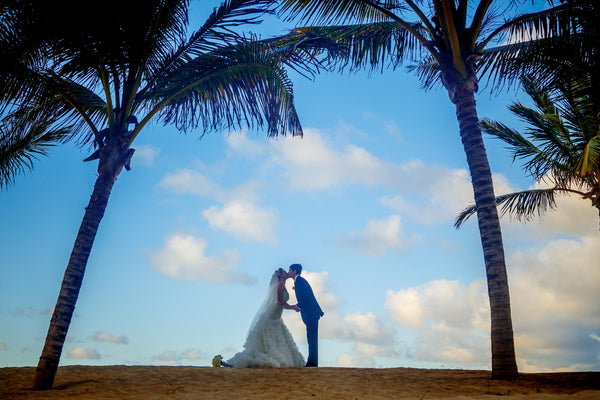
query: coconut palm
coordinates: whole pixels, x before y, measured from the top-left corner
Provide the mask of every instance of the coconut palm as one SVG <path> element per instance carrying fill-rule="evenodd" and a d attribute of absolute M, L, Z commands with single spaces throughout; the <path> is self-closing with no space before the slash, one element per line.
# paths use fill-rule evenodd
<path fill-rule="evenodd" d="M 302 135 L 301 127 L 294 108 L 292 87 L 283 65 L 285 52 L 272 52 L 262 43 L 235 33 L 239 26 L 257 23 L 270 4 L 270 0 L 226 0 L 209 15 L 203 26 L 191 35 L 187 35 L 188 0 L 167 0 L 109 1 L 93 5 L 77 18 L 71 18 L 82 3 L 66 0 L 49 2 L 44 0 L 24 1 L 6 1 L 2 12 L 18 10 L 33 32 L 43 32 L 45 37 L 29 55 L 39 53 L 41 57 L 19 64 L 20 73 L 2 88 L 6 127 L 10 128 L 8 135 L 17 142 L 18 136 L 33 139 L 60 132 L 60 139 L 73 140 L 94 152 L 84 161 L 98 162 L 98 175 L 69 260 L 34 379 L 33 389 L 48 389 L 52 386 L 92 246 L 114 184 L 123 168 L 128 170 L 134 150 L 131 146 L 152 120 L 173 125 L 185 131 L 199 128 L 200 132 L 216 131 L 244 126 L 265 128 L 269 137 L 283 134 Z"/>
<path fill-rule="evenodd" d="M 283 39 L 292 45 L 308 38 L 327 37 L 347 46 L 346 56 L 337 60 L 340 68 L 352 70 L 396 67 L 407 62 L 412 64 L 412 69 L 421 77 L 427 89 L 441 82 L 455 107 L 461 137 L 472 181 L 487 278 L 491 315 L 492 376 L 496 378 L 514 377 L 518 372 L 515 356 L 509 290 L 500 225 L 496 207 L 491 172 L 479 125 L 475 97 L 479 87 L 479 76 L 482 66 L 487 66 L 489 71 L 494 71 L 504 58 L 488 56 L 482 59 L 490 45 L 506 39 L 508 34 L 518 38 L 517 34 L 534 33 L 540 38 L 548 36 L 556 27 L 536 24 L 542 16 L 534 14 L 512 19 L 500 25 L 497 20 L 501 13 L 515 11 L 516 7 L 499 8 L 508 3 L 497 0 L 434 0 L 428 1 L 395 0 L 280 0 L 280 12 L 291 19 L 298 19 L 300 23 L 314 25 L 296 29 Z M 500 52 L 503 48 L 495 48 L 494 53 Z M 414 18 L 415 22 L 410 22 L 407 18 Z"/>
<path fill-rule="evenodd" d="M 537 181 L 544 181 L 552 187 L 545 189 L 527 190 L 496 197 L 496 203 L 503 206 L 501 211 L 521 220 L 527 221 L 544 213 L 547 209 L 556 207 L 555 197 L 559 194 L 574 194 L 591 201 L 593 207 L 600 208 L 598 153 L 600 152 L 600 27 L 600 4 L 593 0 L 569 0 L 558 6 L 541 14 L 540 23 L 558 27 L 552 35 L 525 43 L 515 43 L 494 53 L 491 59 L 502 60 L 495 72 L 496 79 L 526 75 L 522 84 L 533 101 L 535 109 L 516 102 L 509 109 L 529 126 L 523 135 L 501 123 L 488 120 L 482 122 L 484 132 L 504 141 L 513 154 L 513 159 L 527 160 L 524 166 L 526 171 Z M 473 205 L 466 208 L 457 218 L 455 225 L 457 228 L 477 210 Z"/>
<path fill-rule="evenodd" d="M 508 108 L 528 125 L 523 134 L 518 132 L 499 122 L 487 120 L 482 121 L 483 131 L 488 134 L 505 142 L 513 155 L 513 159 L 525 160 L 524 169 L 537 181 L 545 182 L 552 187 L 546 189 L 533 189 L 497 196 L 496 201 L 498 206 L 502 206 L 501 212 L 526 221 L 543 214 L 547 209 L 556 207 L 556 194 L 577 195 L 587 200 L 600 211 L 600 115 L 589 99 L 587 86 L 582 86 L 582 79 L 560 87 L 561 94 L 555 101 L 549 89 L 542 89 L 536 80 L 530 77 L 523 80 L 524 89 L 533 101 L 535 108 L 530 108 L 518 103 L 513 104 Z M 458 216 L 455 224 L 457 228 L 467 219 L 476 212 L 476 206 L 469 206 Z"/>

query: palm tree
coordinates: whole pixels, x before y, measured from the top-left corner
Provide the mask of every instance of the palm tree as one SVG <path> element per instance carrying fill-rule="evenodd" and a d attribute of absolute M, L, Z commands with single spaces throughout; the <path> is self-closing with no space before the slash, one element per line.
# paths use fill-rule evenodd
<path fill-rule="evenodd" d="M 518 103 L 513 104 L 508 108 L 529 126 L 522 134 L 499 122 L 487 120 L 482 121 L 483 131 L 488 134 L 505 142 L 511 150 L 514 160 L 519 159 L 526 160 L 524 168 L 535 180 L 549 183 L 551 187 L 547 189 L 533 189 L 502 195 L 496 198 L 497 205 L 502 207 L 501 212 L 526 221 L 543 214 L 547 209 L 556 207 L 555 197 L 559 194 L 574 194 L 591 201 L 591 205 L 597 208 L 600 214 L 600 116 L 586 92 L 587 86 L 581 86 L 581 81 L 561 87 L 561 97 L 554 100 L 549 89 L 542 89 L 535 79 L 530 77 L 523 80 L 524 89 L 534 102 L 535 110 Z M 469 206 L 458 216 L 455 224 L 457 228 L 477 211 L 475 206 Z"/>
<path fill-rule="evenodd" d="M 401 0 L 280 0 L 281 13 L 291 19 L 299 18 L 301 23 L 312 23 L 316 26 L 295 29 L 282 40 L 292 45 L 307 38 L 326 37 L 346 45 L 348 50 L 344 58 L 338 60 L 340 67 L 350 69 L 396 67 L 407 61 L 415 63 L 412 68 L 422 78 L 426 89 L 441 81 L 455 107 L 461 137 L 472 181 L 485 264 L 491 313 L 492 374 L 494 378 L 514 377 L 518 372 L 515 355 L 509 292 L 501 230 L 496 207 L 491 172 L 479 125 L 475 97 L 479 87 L 479 76 L 482 58 L 491 42 L 505 37 L 508 27 L 514 27 L 512 34 L 535 31 L 541 38 L 554 28 L 536 24 L 540 17 L 534 14 L 510 20 L 492 30 L 493 22 L 502 10 L 500 0 L 437 0 L 425 1 Z M 492 72 L 502 58 L 487 57 Z M 409 22 L 407 17 L 413 17 L 418 22 Z"/>
<path fill-rule="evenodd" d="M 71 7 L 79 7 L 79 2 L 41 0 L 24 2 L 6 2 L 31 23 L 32 32 L 43 32 L 46 38 L 37 49 L 43 57 L 20 65 L 27 72 L 2 89 L 9 93 L 6 126 L 22 128 L 23 137 L 36 137 L 28 132 L 40 127 L 47 133 L 68 131 L 67 138 L 95 150 L 85 161 L 98 160 L 97 179 L 72 250 L 33 383 L 33 389 L 48 389 L 52 386 L 92 246 L 114 184 L 123 168 L 128 170 L 134 151 L 132 144 L 150 121 L 158 121 L 185 130 L 200 128 L 204 132 L 244 126 L 265 127 L 269 136 L 284 134 L 301 135 L 302 131 L 293 103 L 292 87 L 283 65 L 285 53 L 274 53 L 262 43 L 235 33 L 238 26 L 260 22 L 259 17 L 268 10 L 271 0 L 226 0 L 212 12 L 202 27 L 187 37 L 188 0 L 170 0 L 108 1 L 75 19 L 70 19 Z M 33 77 L 37 85 L 22 83 Z M 17 130 L 11 130 L 10 134 L 17 138 Z"/>
<path fill-rule="evenodd" d="M 490 59 L 501 59 L 501 67 L 495 70 L 496 79 L 512 78 L 525 75 L 522 80 L 525 91 L 531 98 L 536 108 L 529 108 L 516 102 L 508 108 L 529 126 L 524 135 L 500 123 L 487 120 L 482 122 L 484 132 L 507 143 L 513 154 L 513 158 L 526 160 L 525 169 L 535 180 L 550 183 L 550 189 L 529 190 L 498 196 L 495 201 L 503 207 L 501 211 L 525 222 L 544 213 L 548 208 L 556 208 L 555 195 L 575 194 L 591 201 L 593 207 L 600 209 L 599 165 L 600 139 L 598 128 L 600 123 L 600 5 L 596 0 L 566 0 L 561 5 L 540 14 L 539 22 L 557 27 L 552 35 L 527 42 L 511 44 L 494 53 Z M 457 228 L 477 210 L 472 204 L 460 213 L 455 224 Z"/>

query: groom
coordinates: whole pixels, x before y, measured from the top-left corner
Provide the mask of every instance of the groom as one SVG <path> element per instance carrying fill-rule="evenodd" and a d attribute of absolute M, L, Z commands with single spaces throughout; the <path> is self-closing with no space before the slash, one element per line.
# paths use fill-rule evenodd
<path fill-rule="evenodd" d="M 297 306 L 300 310 L 302 319 L 307 329 L 307 336 L 309 351 L 306 367 L 318 367 L 318 321 L 324 314 L 317 302 L 311 287 L 305 279 L 301 277 L 302 267 L 300 264 L 292 264 L 289 268 L 288 277 L 294 279 L 295 285 L 294 287 L 297 300 Z"/>

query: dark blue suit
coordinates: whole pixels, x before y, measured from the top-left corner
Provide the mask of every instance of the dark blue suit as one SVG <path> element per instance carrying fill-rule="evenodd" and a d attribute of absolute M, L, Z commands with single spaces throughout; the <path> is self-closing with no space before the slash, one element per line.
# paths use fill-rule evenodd
<path fill-rule="evenodd" d="M 295 292 L 302 319 L 307 328 L 307 338 L 309 349 L 309 353 L 306 366 L 318 366 L 318 321 L 324 314 L 319 305 L 310 286 L 306 280 L 300 276 L 297 276 L 295 280 Z"/>

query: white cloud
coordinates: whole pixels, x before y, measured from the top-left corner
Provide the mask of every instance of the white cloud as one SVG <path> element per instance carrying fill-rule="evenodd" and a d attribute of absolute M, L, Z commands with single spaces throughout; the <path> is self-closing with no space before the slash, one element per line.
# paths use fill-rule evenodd
<path fill-rule="evenodd" d="M 191 360 L 195 361 L 200 359 L 204 359 L 208 357 L 205 353 L 198 349 L 189 349 L 181 352 L 177 351 L 166 351 L 156 356 L 152 357 L 152 364 L 156 365 L 167 366 L 176 366 L 181 365 L 186 360 Z"/>
<path fill-rule="evenodd" d="M 396 291 L 388 290 L 385 307 L 390 310 L 392 317 L 403 326 L 418 332 L 419 337 L 414 346 L 414 355 L 420 360 L 452 362 L 474 366 L 487 366 L 489 362 L 489 311 L 488 300 L 485 293 L 485 283 L 477 280 L 466 287 L 458 281 L 436 280 L 420 286 Z"/>
<path fill-rule="evenodd" d="M 195 281 L 218 282 L 223 283 L 227 282 L 250 283 L 254 279 L 238 270 L 239 256 L 235 250 L 226 250 L 219 256 L 208 256 L 206 252 L 208 244 L 204 238 L 181 234 L 172 234 L 166 238 L 164 248 L 158 252 L 150 255 L 149 262 L 156 271 L 165 275 L 184 281 Z"/>
<path fill-rule="evenodd" d="M 600 368 L 600 347 L 591 335 L 600 328 L 600 298 L 597 291 L 600 286 L 600 270 L 597 263 L 600 258 L 600 237 L 596 235 L 573 239 L 558 239 L 547 242 L 544 246 L 516 252 L 508 257 L 509 275 L 517 355 L 524 371 L 551 370 L 596 369 Z"/>
<path fill-rule="evenodd" d="M 357 313 L 348 314 L 343 317 L 344 323 L 342 328 L 345 332 L 343 335 L 351 340 L 371 344 L 376 344 L 388 341 L 393 335 L 393 331 L 384 327 L 381 319 L 371 312 L 365 314 Z"/>
<path fill-rule="evenodd" d="M 468 171 L 464 169 L 452 169 L 434 164 L 427 164 L 419 160 L 411 160 L 401 163 L 392 162 L 377 157 L 364 148 L 352 144 L 340 146 L 332 142 L 317 129 L 306 128 L 303 138 L 291 137 L 273 139 L 264 145 L 249 139 L 244 135 L 231 136 L 237 138 L 229 140 L 229 150 L 236 154 L 245 155 L 244 148 L 252 148 L 251 153 L 259 154 L 265 158 L 265 163 L 260 167 L 266 171 L 278 171 L 292 190 L 311 192 L 322 190 L 338 189 L 350 185 L 382 186 L 403 194 L 394 194 L 382 197 L 381 203 L 420 223 L 429 225 L 442 223 L 453 220 L 460 211 L 473 201 L 473 191 Z M 496 192 L 506 192 L 512 189 L 505 177 L 496 173 L 493 178 Z M 395 124 L 391 121 L 386 128 L 391 133 L 396 133 Z M 366 113 L 367 118 L 378 118 L 377 116 Z"/>
<path fill-rule="evenodd" d="M 212 228 L 222 230 L 231 235 L 238 240 L 272 243 L 277 243 L 277 236 L 275 232 L 279 219 L 274 210 L 263 208 L 259 205 L 259 198 L 256 193 L 261 187 L 257 182 L 252 180 L 231 189 L 224 189 L 218 184 L 205 177 L 200 171 L 185 169 L 173 174 L 167 174 L 158 186 L 169 189 L 179 194 L 192 194 L 202 197 L 213 198 L 222 204 L 212 206 L 202 212 Z M 230 141 L 242 140 L 238 138 Z"/>
<path fill-rule="evenodd" d="M 326 271 L 320 272 L 309 272 L 303 269 L 302 275 L 310 284 L 313 291 L 317 297 L 319 303 L 322 308 L 330 310 L 335 309 L 343 305 L 344 301 L 335 297 L 333 288 L 326 282 L 330 275 Z M 294 296 L 293 290 L 289 293 Z"/>
<path fill-rule="evenodd" d="M 391 196 L 386 196 L 381 199 L 381 203 L 405 215 L 410 215 L 414 220 L 423 224 L 430 225 L 443 221 L 447 221 L 453 218 L 473 200 L 473 192 L 468 173 L 465 169 L 458 170 L 440 169 L 437 173 L 433 174 L 429 180 L 423 183 L 422 191 L 426 201 L 408 201 L 405 196 L 401 195 Z"/>
<path fill-rule="evenodd" d="M 119 337 L 111 334 L 107 332 L 97 332 L 92 338 L 92 340 L 102 342 L 106 342 L 118 344 L 128 344 L 129 342 L 128 338 L 125 336 L 121 336 Z"/>
<path fill-rule="evenodd" d="M 171 190 L 178 194 L 192 194 L 203 197 L 222 199 L 226 198 L 225 190 L 221 188 L 221 186 L 207 178 L 200 172 L 188 169 L 183 169 L 175 173 L 166 174 L 159 184 L 159 187 Z"/>
<path fill-rule="evenodd" d="M 418 239 L 415 235 L 409 237 L 404 231 L 401 220 L 400 215 L 393 215 L 381 220 L 373 220 L 368 222 L 364 229 L 356 231 L 352 231 L 346 235 L 336 240 L 337 244 L 347 247 L 359 249 L 363 254 L 382 255 L 391 250 L 403 250 L 407 249 L 410 243 Z"/>
<path fill-rule="evenodd" d="M 364 148 L 350 144 L 341 146 L 331 141 L 317 129 L 306 127 L 303 138 L 287 137 L 273 139 L 264 144 L 250 139 L 243 133 L 228 136 L 228 150 L 237 156 L 259 155 L 266 161 L 259 167 L 263 171 L 277 171 L 277 174 L 285 179 L 285 183 L 293 190 L 310 192 L 337 189 L 351 185 L 381 186 L 395 192 L 381 198 L 380 202 L 404 216 L 422 224 L 431 225 L 453 221 L 460 211 L 473 201 L 473 194 L 470 176 L 466 169 L 452 169 L 414 159 L 401 163 L 392 162 L 377 157 Z M 504 193 L 515 190 L 502 174 L 493 174 L 495 193 Z M 397 134 L 394 122 L 386 122 L 388 132 Z M 365 118 L 380 120 L 379 116 L 369 113 L 364 113 Z"/>
<path fill-rule="evenodd" d="M 336 361 L 336 365 L 340 367 L 348 367 L 371 368 L 375 367 L 375 362 L 373 358 L 367 357 L 357 357 L 357 356 L 344 353 L 339 356 Z"/>
<path fill-rule="evenodd" d="M 101 358 L 100 354 L 94 349 L 86 349 L 82 347 L 76 347 L 68 352 L 67 355 L 69 358 L 80 359 L 97 360 Z"/>
<path fill-rule="evenodd" d="M 503 217 L 503 225 L 506 225 L 511 231 L 529 240 L 534 239 L 547 239 L 554 236 L 561 235 L 581 236 L 597 234 L 600 221 L 599 217 L 598 210 L 592 206 L 590 200 L 585 200 L 576 195 L 561 195 L 556 198 L 557 202 L 557 206 L 555 210 L 548 210 L 545 214 L 540 217 L 536 217 L 531 221 L 527 223 L 512 221 L 507 217 Z M 543 182 L 539 182 L 528 189 L 535 189 L 546 188 L 549 186 Z"/>
<path fill-rule="evenodd" d="M 206 354 L 201 351 L 197 349 L 189 349 L 187 350 L 182 352 L 182 358 L 184 359 L 193 360 L 197 360 L 206 357 Z"/>
<path fill-rule="evenodd" d="M 410 178 L 403 166 L 379 159 L 363 148 L 349 144 L 339 151 L 321 135 L 317 129 L 306 128 L 303 138 L 286 137 L 271 141 L 272 149 L 271 161 L 276 167 L 282 170 L 292 190 L 310 191 L 330 189 L 352 184 L 381 185 L 395 185 L 404 180 Z"/>
<path fill-rule="evenodd" d="M 169 366 L 175 366 L 180 365 L 180 359 L 181 361 L 180 353 L 173 351 L 166 351 L 152 358 L 152 362 L 154 365 Z"/>
<path fill-rule="evenodd" d="M 262 209 L 255 204 L 251 202 L 240 200 L 235 200 L 225 204 L 223 207 L 213 206 L 203 212 L 204 217 L 208 220 L 211 227 L 223 230 L 227 232 L 237 239 L 243 241 L 252 241 L 273 243 L 277 243 L 277 237 L 274 232 L 278 222 L 278 218 L 274 211 Z"/>
<path fill-rule="evenodd" d="M 600 346 L 597 334 L 600 324 L 600 299 L 598 295 L 600 284 L 600 272 L 597 261 L 600 257 L 600 237 L 596 236 L 576 239 L 555 239 L 542 246 L 514 252 L 509 251 L 507 261 L 516 352 L 519 369 L 524 372 L 568 370 L 595 370 L 600 368 Z M 392 318 L 402 326 L 417 333 L 417 340 L 412 344 L 414 357 L 422 360 L 454 362 L 463 367 L 478 367 L 489 368 L 490 357 L 489 346 L 489 304 L 485 280 L 477 280 L 466 286 L 457 281 L 436 280 L 416 287 L 388 291 L 385 307 L 389 309 Z"/>
<path fill-rule="evenodd" d="M 160 154 L 160 149 L 154 146 L 148 145 L 144 145 L 140 146 L 136 146 L 134 155 L 131 162 L 135 165 L 141 165 L 151 167 L 155 167 L 155 161 L 156 157 Z"/>
<path fill-rule="evenodd" d="M 353 354 L 340 356 L 336 364 L 342 366 L 374 366 L 374 357 L 392 357 L 397 355 L 394 338 L 395 331 L 387 326 L 380 317 L 371 312 L 364 313 L 356 312 L 349 314 L 343 313 L 340 309 L 344 302 L 336 297 L 333 290 L 326 282 L 328 276 L 327 272 L 315 273 L 303 271 L 303 275 L 311 285 L 317 299 L 325 314 L 319 323 L 319 338 L 323 340 L 330 339 L 354 344 Z M 283 317 L 286 324 L 297 340 L 306 342 L 306 329 L 299 315 L 295 313 L 284 313 Z M 293 290 L 290 290 L 290 304 L 294 304 L 296 300 Z"/>
<path fill-rule="evenodd" d="M 267 150 L 266 143 L 262 143 L 248 138 L 245 131 L 239 131 L 235 132 L 231 132 L 226 138 L 226 142 L 230 150 L 245 157 L 250 158 L 255 158 L 261 156 L 265 154 Z"/>
<path fill-rule="evenodd" d="M 460 212 L 474 201 L 471 179 L 466 169 L 451 169 L 438 166 L 427 166 L 419 163 L 416 168 L 415 174 L 422 181 L 419 188 L 411 188 L 402 192 L 411 194 L 410 200 L 404 195 L 384 196 L 380 202 L 396 211 L 408 216 L 420 223 L 426 225 L 431 225 L 453 221 Z M 513 191 L 505 177 L 501 174 L 493 174 L 494 189 L 495 193 Z"/>

